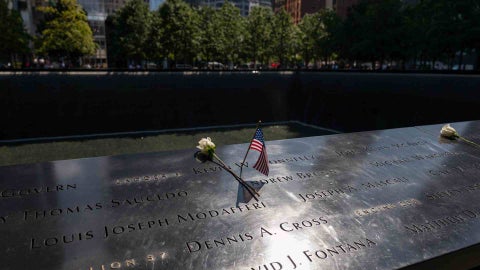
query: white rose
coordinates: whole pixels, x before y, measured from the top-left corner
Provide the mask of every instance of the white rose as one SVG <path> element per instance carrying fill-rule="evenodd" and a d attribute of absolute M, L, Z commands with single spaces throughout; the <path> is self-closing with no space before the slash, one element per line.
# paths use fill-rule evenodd
<path fill-rule="evenodd" d="M 443 126 L 440 133 L 441 136 L 446 138 L 453 139 L 459 137 L 458 133 L 457 132 L 454 128 L 449 125 L 451 124 L 447 124 Z"/>
<path fill-rule="evenodd" d="M 212 142 L 210 137 L 206 137 L 208 138 L 203 138 L 198 142 L 199 144 L 197 147 L 202 153 L 209 154 L 214 152 L 216 147 L 214 143 Z"/>

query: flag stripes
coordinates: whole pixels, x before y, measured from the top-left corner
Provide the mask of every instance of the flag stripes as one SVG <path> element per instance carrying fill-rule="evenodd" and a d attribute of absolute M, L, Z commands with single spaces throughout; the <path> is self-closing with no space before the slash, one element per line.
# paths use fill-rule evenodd
<path fill-rule="evenodd" d="M 263 147 L 259 157 L 257 161 L 253 167 L 254 168 L 263 174 L 267 176 L 268 176 L 269 172 L 268 161 L 268 159 L 266 151 L 266 147 Z"/>
<path fill-rule="evenodd" d="M 253 139 L 251 144 L 250 149 L 256 150 L 257 151 L 262 152 L 263 147 L 263 143 L 260 141 L 256 139 Z"/>
<path fill-rule="evenodd" d="M 268 162 L 268 158 L 262 130 L 259 128 L 257 128 L 254 137 L 251 142 L 250 147 L 250 149 L 252 149 L 260 152 L 260 155 L 257 161 L 253 167 L 254 168 L 265 175 L 268 176 L 269 172 Z"/>

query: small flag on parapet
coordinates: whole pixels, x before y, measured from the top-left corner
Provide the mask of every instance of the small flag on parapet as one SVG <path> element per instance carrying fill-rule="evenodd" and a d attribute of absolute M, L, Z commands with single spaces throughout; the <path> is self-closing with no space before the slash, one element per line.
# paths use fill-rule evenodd
<path fill-rule="evenodd" d="M 268 176 L 269 172 L 268 161 L 268 157 L 265 143 L 263 133 L 260 127 L 258 127 L 255 132 L 255 134 L 252 140 L 249 148 L 257 151 L 261 153 L 257 161 L 253 167 L 254 168 L 265 175 Z"/>

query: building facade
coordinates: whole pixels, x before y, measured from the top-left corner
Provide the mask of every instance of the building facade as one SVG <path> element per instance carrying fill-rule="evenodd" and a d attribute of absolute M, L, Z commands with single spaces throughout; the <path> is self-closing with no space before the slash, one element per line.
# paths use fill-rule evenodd
<path fill-rule="evenodd" d="M 105 22 L 108 15 L 106 7 L 106 2 L 110 0 L 77 0 L 80 5 L 84 8 L 87 13 L 88 22 L 92 30 L 94 41 L 98 46 L 94 56 L 85 57 L 85 59 L 87 64 L 98 68 L 108 66 L 107 59 L 106 49 Z"/>
<path fill-rule="evenodd" d="M 344 18 L 347 17 L 349 8 L 358 3 L 360 1 L 358 0 L 331 0 L 332 2 L 332 7 L 340 17 Z"/>
<path fill-rule="evenodd" d="M 283 8 L 291 15 L 295 24 L 298 24 L 305 15 L 315 13 L 321 10 L 326 8 L 335 10 L 338 15 L 344 18 L 346 17 L 349 8 L 357 3 L 360 0 L 276 0 L 274 7 L 275 12 L 277 12 Z"/>
<path fill-rule="evenodd" d="M 236 7 L 240 9 L 240 14 L 245 17 L 249 15 L 252 8 L 259 6 L 265 7 L 272 8 L 272 1 L 270 0 L 230 0 L 229 2 L 231 3 Z M 207 6 L 218 9 L 222 7 L 225 2 L 225 0 L 188 0 L 186 1 L 194 6 Z"/>
<path fill-rule="evenodd" d="M 95 67 L 108 67 L 107 58 L 106 36 L 105 29 L 105 21 L 108 16 L 109 15 L 114 13 L 125 5 L 128 0 L 77 0 L 78 4 L 86 11 L 88 22 L 92 30 L 94 40 L 98 47 L 94 56 L 89 56 L 84 58 L 86 64 Z M 44 6 L 49 4 L 49 1 L 43 0 L 11 0 L 10 4 L 12 8 L 17 9 L 21 15 L 27 32 L 32 36 L 37 36 L 37 26 L 41 21 L 44 14 L 38 11 L 38 7 Z M 149 4 L 149 0 L 143 0 L 148 4 Z"/>
<path fill-rule="evenodd" d="M 20 14 L 22 18 L 24 26 L 27 32 L 31 36 L 35 36 L 37 30 L 36 26 L 39 21 L 39 16 L 40 12 L 36 11 L 36 6 L 42 6 L 42 0 L 13 0 L 8 3 L 10 8 L 17 10 Z M 33 44 L 30 45 L 33 46 Z"/>
<path fill-rule="evenodd" d="M 105 22 L 108 16 L 114 13 L 123 7 L 124 7 L 128 0 L 77 0 L 80 5 L 84 8 L 87 13 L 88 22 L 92 30 L 93 34 L 94 40 L 98 45 L 95 55 L 86 58 L 87 61 L 91 66 L 99 68 L 104 68 L 108 67 L 107 56 L 106 36 L 105 27 Z M 149 6 L 149 0 L 143 0 Z"/>
<path fill-rule="evenodd" d="M 276 0 L 274 7 L 275 12 L 279 11 L 283 8 L 290 14 L 295 24 L 299 23 L 305 14 L 311 14 L 325 8 L 332 8 L 332 3 L 331 5 L 332 0 Z M 327 3 L 330 2 L 330 4 Z"/>

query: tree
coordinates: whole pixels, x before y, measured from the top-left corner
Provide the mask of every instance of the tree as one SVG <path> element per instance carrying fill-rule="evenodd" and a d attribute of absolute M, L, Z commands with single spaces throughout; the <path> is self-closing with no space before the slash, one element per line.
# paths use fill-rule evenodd
<path fill-rule="evenodd" d="M 323 25 L 322 18 L 319 12 L 318 12 L 314 14 L 307 14 L 304 16 L 299 24 L 301 45 L 300 48 L 304 62 L 305 66 L 308 66 L 309 62 L 313 59 L 315 64 L 320 54 L 321 46 L 321 40 L 326 34 Z"/>
<path fill-rule="evenodd" d="M 245 20 L 240 14 L 240 10 L 228 1 L 225 1 L 223 5 L 219 11 L 218 15 L 220 19 L 220 25 L 219 33 L 217 34 L 221 42 L 220 47 L 220 52 L 222 56 L 223 61 L 230 64 L 231 67 L 233 63 L 238 61 L 240 55 L 241 55 L 244 43 L 246 39 L 245 26 Z"/>
<path fill-rule="evenodd" d="M 200 58 L 208 62 L 213 61 L 221 61 L 222 57 L 222 47 L 224 43 L 222 40 L 223 36 L 218 35 L 223 31 L 221 29 L 222 25 L 218 11 L 210 7 L 202 7 L 199 11 L 200 20 L 202 27 L 201 26 L 200 45 Z"/>
<path fill-rule="evenodd" d="M 127 56 L 122 54 L 121 42 L 120 42 L 119 38 L 121 30 L 118 26 L 118 18 L 115 13 L 107 17 L 105 23 L 105 29 L 107 49 L 107 55 L 108 63 L 110 68 L 115 67 L 127 67 Z"/>
<path fill-rule="evenodd" d="M 255 68 L 258 60 L 263 64 L 268 64 L 270 57 L 271 59 L 272 51 L 273 39 L 272 39 L 274 15 L 271 9 L 263 7 L 254 7 L 251 11 L 247 19 L 246 26 L 246 33 L 248 33 L 246 41 L 246 53 L 249 59 L 253 60 Z"/>
<path fill-rule="evenodd" d="M 151 25 L 150 30 L 148 34 L 145 47 L 145 51 L 146 57 L 158 63 L 166 56 L 163 53 L 162 35 L 163 36 L 162 20 L 158 12 L 151 13 Z"/>
<path fill-rule="evenodd" d="M 323 57 L 326 62 L 333 58 L 338 50 L 338 45 L 337 41 L 336 36 L 340 30 L 341 24 L 341 18 L 333 10 L 327 9 L 319 11 L 319 15 L 322 25 L 323 35 L 320 36 L 319 41 L 318 47 L 319 49 L 320 57 Z"/>
<path fill-rule="evenodd" d="M 287 67 L 289 63 L 294 57 L 296 48 L 299 44 L 298 37 L 298 29 L 293 23 L 292 17 L 283 8 L 274 16 L 274 25 L 272 34 L 273 38 L 273 46 L 274 54 L 282 67 Z"/>
<path fill-rule="evenodd" d="M 476 69 L 480 71 L 480 2 L 476 0 L 466 0 L 465 3 L 466 8 L 464 13 L 465 25 L 464 29 L 465 43 L 465 47 L 471 50 L 473 49 L 476 53 L 477 57 L 476 62 Z"/>
<path fill-rule="evenodd" d="M 87 18 L 85 13 L 75 0 L 60 0 L 47 7 L 42 7 L 38 9 L 46 14 L 45 28 L 41 31 L 41 35 L 39 39 L 38 53 L 44 55 L 49 55 L 50 57 L 59 58 L 65 57 L 74 62 L 81 56 L 94 54 L 96 46 L 93 40 L 92 31 L 87 22 Z"/>
<path fill-rule="evenodd" d="M 147 5 L 141 0 L 132 0 L 127 2 L 125 6 L 116 12 L 115 14 L 108 17 L 106 22 L 107 30 L 107 42 L 108 50 L 112 51 L 109 58 L 116 58 L 112 61 L 116 61 L 119 66 L 125 66 L 130 64 L 135 65 L 139 65 L 148 58 L 148 49 L 150 33 L 152 22 L 152 15 L 149 10 Z"/>
<path fill-rule="evenodd" d="M 402 3 L 401 0 L 363 0 L 352 8 L 343 25 L 342 30 L 343 56 L 352 60 L 371 61 L 374 69 L 375 63 L 378 60 L 381 66 L 385 60 L 390 59 L 403 50 L 405 46 L 400 46 L 405 38 Z"/>
<path fill-rule="evenodd" d="M 30 38 L 25 29 L 23 25 L 23 21 L 20 15 L 17 11 L 9 9 L 8 4 L 6 0 L 0 0 L 0 16 L 1 20 L 0 29 L 0 59 L 8 60 L 14 63 L 17 54 L 24 54 L 29 52 L 28 44 Z"/>
<path fill-rule="evenodd" d="M 200 35 L 200 30 L 199 25 L 200 19 L 199 14 L 188 5 L 181 0 L 167 0 L 158 10 L 161 21 L 161 28 L 164 30 L 161 36 L 163 53 L 165 55 L 175 64 L 179 61 L 183 61 L 183 63 L 191 63 L 196 56 L 199 49 Z"/>
<path fill-rule="evenodd" d="M 410 55 L 415 59 L 420 59 L 422 67 L 427 67 L 428 61 L 433 63 L 437 60 L 441 60 L 448 63 L 448 67 L 452 68 L 453 64 L 456 60 L 456 55 L 459 55 L 459 67 L 462 64 L 464 52 L 469 52 L 475 47 L 474 40 L 477 39 L 480 33 L 480 4 L 474 0 L 460 0 L 456 1 L 444 0 L 421 0 L 417 5 L 406 8 L 406 16 L 407 26 L 410 43 L 407 47 L 415 49 L 414 53 Z"/>

